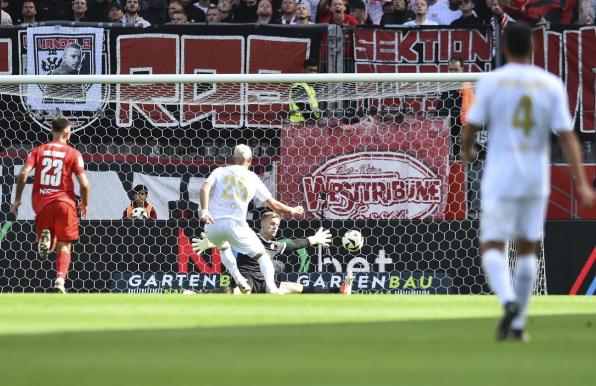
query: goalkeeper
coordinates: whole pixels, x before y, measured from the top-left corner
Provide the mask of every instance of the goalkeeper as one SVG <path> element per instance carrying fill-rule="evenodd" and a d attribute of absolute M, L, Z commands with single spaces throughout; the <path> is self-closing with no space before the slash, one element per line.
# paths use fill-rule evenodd
<path fill-rule="evenodd" d="M 312 236 L 301 239 L 291 240 L 284 242 L 279 242 L 275 241 L 275 237 L 278 231 L 281 218 L 279 214 L 275 212 L 267 212 L 263 214 L 261 221 L 261 228 L 258 234 L 271 257 L 273 259 L 277 256 L 309 246 L 318 246 L 316 245 L 328 246 L 331 242 L 332 237 L 329 230 L 321 228 Z M 252 290 L 252 293 L 266 293 L 266 286 L 264 278 L 260 271 L 259 264 L 248 256 L 239 253 L 237 256 L 237 265 L 240 272 L 247 280 Z M 341 284 L 339 288 L 326 288 L 310 286 L 304 286 L 299 283 L 291 282 L 281 282 L 279 286 L 281 294 L 304 293 L 339 293 L 348 295 L 351 294 L 351 288 L 354 277 L 351 272 L 347 272 L 345 281 Z M 193 251 L 199 254 L 205 250 L 215 247 L 203 233 L 201 238 L 193 238 L 192 243 Z M 284 264 L 278 260 L 273 260 L 275 268 L 277 272 L 282 271 Z"/>

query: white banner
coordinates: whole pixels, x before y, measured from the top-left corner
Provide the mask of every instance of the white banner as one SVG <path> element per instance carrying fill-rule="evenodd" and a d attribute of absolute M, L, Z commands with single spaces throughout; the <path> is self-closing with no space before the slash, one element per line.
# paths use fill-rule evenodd
<path fill-rule="evenodd" d="M 103 28 L 52 26 L 50 27 L 28 27 L 27 32 L 27 74 L 57 75 L 102 74 L 102 62 Z M 102 86 L 98 84 L 76 85 L 28 85 L 26 101 L 30 109 L 36 111 L 89 111 L 94 112 L 102 107 Z"/>
<path fill-rule="evenodd" d="M 85 171 L 91 186 L 91 191 L 88 218 L 90 220 L 117 220 L 122 218 L 123 213 L 131 202 L 129 193 L 124 189 L 123 184 L 116 171 Z M 182 177 L 160 176 L 151 175 L 140 173 L 133 173 L 132 187 L 140 184 L 145 185 L 149 191 L 147 201 L 155 207 L 158 219 L 163 220 L 170 219 L 169 203 L 180 200 L 183 195 L 181 191 Z M 22 204 L 18 213 L 17 220 L 34 220 L 35 216 L 31 203 L 32 184 L 26 184 L 22 196 Z M 187 187 L 189 201 L 199 205 L 199 190 L 205 179 L 204 177 L 191 177 Z M 275 167 L 270 171 L 265 172 L 260 178 L 270 190 L 275 198 L 276 194 L 275 177 Z M 12 185 L 10 203 L 14 202 L 16 191 L 16 185 Z M 14 176 L 18 175 L 23 165 L 11 167 Z M 80 196 L 78 183 L 75 178 L 75 195 Z M 255 199 L 255 206 L 261 208 L 264 204 Z M 32 170 L 30 177 L 34 176 L 36 170 Z"/>

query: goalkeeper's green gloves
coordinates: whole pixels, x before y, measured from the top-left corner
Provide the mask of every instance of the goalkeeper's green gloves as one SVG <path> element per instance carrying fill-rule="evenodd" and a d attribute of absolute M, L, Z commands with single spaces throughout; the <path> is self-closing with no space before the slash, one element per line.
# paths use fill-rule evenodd
<path fill-rule="evenodd" d="M 193 238 L 192 241 L 192 248 L 195 253 L 200 254 L 204 251 L 208 250 L 215 247 L 215 245 L 206 237 L 205 233 L 201 233 L 201 238 Z"/>
<path fill-rule="evenodd" d="M 307 239 L 308 239 L 310 244 L 314 246 L 319 245 L 321 245 L 325 247 L 328 247 L 332 240 L 332 237 L 330 231 L 325 229 L 321 227 L 313 236 L 309 236 Z"/>

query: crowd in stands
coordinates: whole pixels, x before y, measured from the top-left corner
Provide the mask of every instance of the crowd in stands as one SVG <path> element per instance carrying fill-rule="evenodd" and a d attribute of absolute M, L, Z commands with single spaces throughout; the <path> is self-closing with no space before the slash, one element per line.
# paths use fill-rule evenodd
<path fill-rule="evenodd" d="M 29 25 L 44 21 L 109 22 L 131 26 L 144 27 L 168 24 L 201 23 L 245 23 L 299 25 L 318 23 L 346 25 L 415 26 L 436 25 L 448 25 L 460 28 L 476 28 L 497 23 L 505 24 L 513 20 L 521 20 L 532 23 L 572 24 L 593 25 L 595 20 L 596 0 L 361 0 L 200 0 L 196 2 L 189 0 L 1 0 L 1 25 Z"/>

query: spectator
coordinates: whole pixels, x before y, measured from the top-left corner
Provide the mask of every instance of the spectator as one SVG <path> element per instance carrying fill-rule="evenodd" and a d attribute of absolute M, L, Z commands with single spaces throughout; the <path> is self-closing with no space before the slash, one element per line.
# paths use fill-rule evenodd
<path fill-rule="evenodd" d="M 316 8 L 315 17 L 315 22 L 318 23 L 328 23 L 330 16 L 330 0 L 320 0 Z"/>
<path fill-rule="evenodd" d="M 206 22 L 206 14 L 192 4 L 191 0 L 174 0 L 182 2 L 183 9 L 186 15 L 189 22 L 193 23 Z M 168 12 L 169 15 L 169 9 Z"/>
<path fill-rule="evenodd" d="M 370 18 L 368 14 L 366 9 L 366 5 L 364 4 L 363 0 L 352 0 L 351 7 L 350 15 L 357 19 L 360 25 L 372 25 L 373 23 Z"/>
<path fill-rule="evenodd" d="M 257 6 L 258 8 L 257 0 L 248 0 L 244 1 L 241 1 L 239 5 L 238 10 L 236 13 L 235 22 L 240 23 L 255 23 L 257 20 Z"/>
<path fill-rule="evenodd" d="M 257 11 L 257 19 L 256 24 L 280 24 L 279 20 L 274 19 L 273 14 L 273 9 L 271 0 L 260 0 L 258 4 Z"/>
<path fill-rule="evenodd" d="M 139 184 L 134 187 L 133 192 L 132 201 L 130 205 L 123 211 L 122 219 L 132 219 L 132 213 L 135 208 L 144 208 L 147 213 L 149 217 L 155 220 L 157 219 L 157 214 L 154 207 L 147 200 L 148 194 L 148 190 L 146 186 Z"/>
<path fill-rule="evenodd" d="M 310 21 L 313 22 L 315 21 L 315 16 L 317 11 L 317 7 L 319 4 L 319 0 L 297 0 L 297 4 L 304 3 L 308 8 Z"/>
<path fill-rule="evenodd" d="M 112 3 L 108 0 L 89 0 L 88 8 L 87 13 L 87 18 L 89 21 L 100 22 L 104 22 L 108 21 L 108 16 Z"/>
<path fill-rule="evenodd" d="M 330 11 L 328 15 L 321 17 L 321 22 L 324 23 L 334 24 L 341 25 L 351 25 L 355 26 L 359 24 L 358 20 L 352 16 L 346 13 L 346 6 L 343 0 L 331 0 Z"/>
<path fill-rule="evenodd" d="M 40 0 L 36 3 L 39 15 L 39 21 L 64 21 L 68 20 L 71 13 L 70 2 L 61 0 Z"/>
<path fill-rule="evenodd" d="M 139 0 L 126 0 L 125 10 L 125 14 L 122 19 L 122 24 L 126 26 L 130 26 L 141 27 L 146 28 L 152 25 L 146 20 L 139 15 L 140 7 Z"/>
<path fill-rule="evenodd" d="M 499 25 L 501 30 L 505 28 L 509 22 L 513 22 L 515 20 L 504 12 L 503 8 L 499 5 L 499 0 L 486 0 L 487 5 L 491 12 L 491 16 L 490 23 L 495 31 L 496 29 L 496 25 Z"/>
<path fill-rule="evenodd" d="M 505 13 L 503 9 L 500 5 L 498 0 L 487 0 L 486 2 L 492 13 L 492 17 L 488 20 L 491 27 L 492 33 L 492 56 L 494 60 L 494 66 L 496 67 L 503 63 L 504 59 L 501 52 L 501 57 L 497 58 L 497 50 L 498 42 L 497 37 L 501 35 L 501 33 L 504 29 L 509 23 L 515 21 L 509 15 Z"/>
<path fill-rule="evenodd" d="M 394 12 L 394 8 L 392 0 L 384 0 L 383 5 L 383 16 L 391 14 Z"/>
<path fill-rule="evenodd" d="M 157 26 L 165 24 L 166 20 L 167 12 L 167 0 L 140 0 L 140 15 L 153 26 Z"/>
<path fill-rule="evenodd" d="M 596 14 L 596 0 L 579 0 L 578 11 L 579 11 L 578 20 L 578 24 L 583 25 L 591 25 L 595 24 Z"/>
<path fill-rule="evenodd" d="M 87 7 L 87 0 L 74 0 L 72 4 L 72 13 L 71 20 L 77 22 L 86 22 L 91 21 L 86 17 Z"/>
<path fill-rule="evenodd" d="M 167 20 L 172 22 L 172 18 L 175 13 L 185 12 L 184 11 L 184 7 L 183 3 L 179 0 L 173 0 L 168 4 L 167 13 Z"/>
<path fill-rule="evenodd" d="M 233 23 L 234 21 L 234 13 L 232 9 L 232 4 L 231 0 L 219 0 L 218 4 L 217 5 L 220 11 L 221 15 L 221 22 L 228 23 Z"/>
<path fill-rule="evenodd" d="M 109 22 L 116 23 L 122 23 L 122 21 L 124 14 L 121 6 L 117 2 L 113 2 L 115 3 L 112 3 L 109 10 L 108 17 Z"/>
<path fill-rule="evenodd" d="M 187 24 L 188 22 L 188 18 L 184 11 L 180 11 L 172 14 L 170 18 L 170 22 L 167 24 Z"/>
<path fill-rule="evenodd" d="M 281 24 L 290 25 L 296 24 L 296 0 L 283 0 L 281 8 L 282 13 L 281 18 Z"/>
<path fill-rule="evenodd" d="M 292 83 L 290 91 L 290 109 L 289 120 L 293 123 L 308 123 L 313 122 L 321 118 L 321 112 L 320 110 L 316 92 L 313 86 L 308 83 L 302 82 L 298 83 Z M 318 65 L 313 59 L 307 59 L 303 65 L 303 72 L 314 74 L 318 73 Z"/>
<path fill-rule="evenodd" d="M 13 25 L 13 22 L 11 17 L 8 13 L 3 10 L 0 10 L 1 14 L 0 25 Z"/>
<path fill-rule="evenodd" d="M 462 16 L 451 23 L 451 26 L 455 28 L 482 28 L 483 24 L 481 20 L 474 14 L 474 10 L 476 6 L 476 0 L 459 0 L 459 9 L 462 13 Z"/>
<path fill-rule="evenodd" d="M 360 23 L 363 24 L 372 24 L 379 25 L 383 14 L 383 8 L 386 0 L 350 0 L 350 12 L 351 14 L 355 7 L 360 7 L 361 5 L 359 3 L 363 2 L 365 11 L 368 17 L 364 20 L 370 20 L 370 23 Z"/>
<path fill-rule="evenodd" d="M 414 7 L 415 19 L 407 22 L 402 25 L 407 26 L 411 26 L 411 27 L 428 25 L 432 26 L 433 25 L 439 25 L 436 21 L 429 20 L 427 17 L 428 9 L 428 0 L 414 0 Z"/>
<path fill-rule="evenodd" d="M 310 20 L 310 9 L 307 3 L 301 2 L 299 2 L 296 7 L 296 25 L 304 25 L 313 24 Z"/>
<path fill-rule="evenodd" d="M 208 9 L 207 12 L 207 22 L 210 23 L 220 23 L 222 20 L 221 14 L 219 9 L 216 5 L 212 4 Z"/>
<path fill-rule="evenodd" d="M 383 15 L 380 22 L 382 26 L 387 25 L 400 25 L 415 19 L 415 15 L 412 11 L 407 8 L 406 0 L 393 0 L 391 4 L 392 4 L 392 12 L 388 14 Z"/>
<path fill-rule="evenodd" d="M 483 24 L 483 25 L 487 23 L 491 16 L 490 6 L 486 2 L 485 0 L 476 0 L 474 9 L 473 14 L 479 18 Z M 449 0 L 449 9 L 452 11 L 459 11 L 460 0 Z"/>
<path fill-rule="evenodd" d="M 452 11 L 449 6 L 449 0 L 428 0 L 427 5 L 428 10 L 427 15 L 428 20 L 437 23 L 435 24 L 425 24 L 428 25 L 449 25 L 455 20 L 461 16 L 461 11 Z"/>
<path fill-rule="evenodd" d="M 13 20 L 17 18 L 15 17 L 16 13 L 11 4 L 10 5 L 11 0 L 1 0 L 0 4 L 0 8 L 2 12 L 0 20 L 1 25 L 13 25 Z M 14 5 L 14 0 L 12 0 L 12 1 Z"/>
<path fill-rule="evenodd" d="M 31 0 L 25 0 L 22 5 L 22 13 L 21 11 L 22 19 L 18 21 L 17 20 L 17 24 L 22 25 L 29 25 L 37 23 L 36 17 L 37 13 L 35 2 Z"/>

